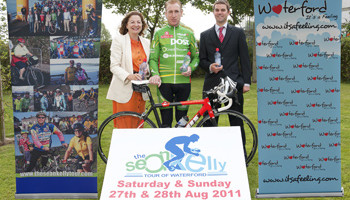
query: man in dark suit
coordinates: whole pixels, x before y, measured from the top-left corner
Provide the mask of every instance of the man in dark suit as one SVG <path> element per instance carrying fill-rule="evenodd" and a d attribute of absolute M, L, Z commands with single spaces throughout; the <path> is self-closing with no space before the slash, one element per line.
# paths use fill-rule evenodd
<path fill-rule="evenodd" d="M 201 33 L 200 38 L 200 49 L 199 53 L 200 61 L 200 67 L 206 71 L 205 79 L 203 89 L 205 91 L 212 89 L 220 83 L 220 77 L 229 76 L 233 81 L 237 82 L 237 93 L 239 105 L 234 103 L 230 109 L 243 113 L 243 93 L 250 91 L 251 77 L 251 69 L 247 44 L 245 35 L 243 30 L 235 27 L 227 23 L 227 18 L 230 13 L 230 4 L 225 0 L 217 0 L 213 6 L 213 12 L 217 23 L 211 28 Z M 230 116 L 230 126 L 241 126 L 243 143 L 245 146 L 245 137 L 242 120 Z M 215 63 L 214 54 L 216 51 L 218 47 L 221 54 L 221 66 Z M 217 108 L 222 105 L 212 105 Z"/>

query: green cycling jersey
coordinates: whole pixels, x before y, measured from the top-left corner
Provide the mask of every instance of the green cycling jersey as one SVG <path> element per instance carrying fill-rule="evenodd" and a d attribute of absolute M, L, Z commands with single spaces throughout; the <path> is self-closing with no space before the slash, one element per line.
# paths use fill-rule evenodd
<path fill-rule="evenodd" d="M 150 61 L 149 60 L 152 75 L 159 75 L 163 83 L 171 83 L 175 84 L 186 83 L 190 83 L 190 77 L 185 76 L 181 74 L 180 67 L 182 66 L 185 55 L 189 52 L 191 52 L 191 61 L 189 65 L 192 71 L 194 71 L 198 65 L 199 61 L 198 50 L 195 38 L 193 33 L 188 29 L 181 26 L 175 27 L 168 25 L 163 28 L 157 31 L 154 36 L 151 46 Z"/>

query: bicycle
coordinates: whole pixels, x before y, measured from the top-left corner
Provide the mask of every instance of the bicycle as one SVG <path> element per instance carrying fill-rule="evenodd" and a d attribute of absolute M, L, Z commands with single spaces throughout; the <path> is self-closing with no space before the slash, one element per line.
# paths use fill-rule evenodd
<path fill-rule="evenodd" d="M 82 161 L 76 162 L 79 160 L 75 158 L 70 158 L 68 159 L 67 159 L 66 163 L 63 164 L 65 164 L 64 171 L 69 172 L 77 172 L 77 164 L 84 164 L 84 162 Z"/>
<path fill-rule="evenodd" d="M 58 28 L 57 29 L 58 25 L 56 24 L 57 22 L 55 20 L 53 21 L 51 21 L 48 29 L 49 34 L 55 34 Z"/>
<path fill-rule="evenodd" d="M 86 82 L 87 83 L 81 83 L 84 81 L 80 82 L 76 79 L 74 81 L 74 85 L 95 85 L 93 81 L 92 82 L 90 77 L 87 77 Z"/>
<path fill-rule="evenodd" d="M 60 160 L 60 155 L 54 155 L 51 151 L 48 155 L 48 161 L 46 165 L 42 167 L 42 172 L 56 172 L 63 171 L 63 170 L 62 166 L 58 165 L 61 163 Z"/>
<path fill-rule="evenodd" d="M 138 122 L 134 127 L 127 127 L 130 128 L 157 128 L 161 127 L 161 121 L 157 109 L 159 108 L 186 105 L 203 105 L 191 120 L 189 120 L 185 126 L 187 128 L 193 127 L 200 118 L 200 117 L 204 117 L 198 122 L 197 127 L 203 127 L 210 123 L 214 126 L 227 126 L 229 123 L 229 116 L 240 118 L 243 122 L 243 126 L 245 130 L 246 144 L 245 143 L 246 153 L 246 166 L 252 160 L 256 152 L 258 143 L 257 133 L 253 124 L 246 116 L 239 112 L 231 110 L 228 110 L 231 106 L 233 102 L 233 98 L 235 98 L 235 103 L 238 103 L 236 92 L 236 83 L 227 77 L 225 79 L 221 78 L 221 83 L 213 89 L 204 92 L 205 98 L 201 100 L 193 100 L 169 103 L 165 101 L 157 105 L 154 101 L 150 89 L 147 85 L 148 81 L 132 81 L 133 90 L 138 92 L 147 93 L 150 104 L 142 114 L 127 111 L 116 113 L 110 116 L 103 121 L 98 130 L 98 139 L 99 145 L 98 152 L 102 160 L 107 163 L 107 157 L 102 148 L 101 142 L 103 139 L 106 143 L 110 142 L 106 138 L 102 138 L 103 133 L 106 128 L 106 126 L 110 136 L 111 130 L 115 127 L 107 127 L 107 125 L 112 125 L 114 120 L 122 120 L 126 118 L 130 119 L 131 118 Z M 225 106 L 217 109 L 213 109 L 210 102 L 225 103 Z M 153 112 L 157 125 L 148 117 Z"/>
<path fill-rule="evenodd" d="M 55 150 L 51 149 L 47 155 L 44 155 L 39 158 L 36 162 L 36 164 L 34 170 L 34 171 L 41 172 L 59 172 L 64 171 L 64 166 L 60 160 L 60 156 L 57 150 Z M 42 166 L 41 161 L 42 157 L 47 157 L 47 162 L 45 166 Z"/>
<path fill-rule="evenodd" d="M 39 64 L 38 57 L 34 56 L 30 56 L 28 59 L 27 63 L 28 65 L 23 75 L 23 76 L 25 79 L 23 81 L 26 81 L 28 85 L 41 86 L 44 84 L 44 78 L 43 74 L 39 68 L 38 70 Z M 21 85 L 22 81 L 20 78 L 19 79 L 20 73 L 18 67 L 14 64 L 16 63 L 11 63 L 11 71 L 12 83 L 14 86 L 18 86 Z"/>
<path fill-rule="evenodd" d="M 95 103 L 94 105 L 94 100 L 89 98 L 87 99 L 78 99 L 79 101 L 75 103 L 73 107 L 75 108 L 72 110 L 77 111 L 85 111 L 90 107 L 94 107 Z"/>

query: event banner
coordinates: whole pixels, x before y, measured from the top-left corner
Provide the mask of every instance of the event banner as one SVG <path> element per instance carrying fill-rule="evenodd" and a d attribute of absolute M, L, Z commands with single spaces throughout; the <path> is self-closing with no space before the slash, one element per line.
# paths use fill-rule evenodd
<path fill-rule="evenodd" d="M 100 200 L 115 199 L 132 199 L 136 200 L 155 199 L 187 199 L 191 200 L 200 199 L 250 199 L 250 192 L 242 145 L 241 140 L 241 136 L 239 127 L 220 127 L 222 128 L 160 129 L 144 129 L 141 134 L 138 129 L 121 129 L 113 133 L 109 152 L 114 152 L 109 156 Z"/>
<path fill-rule="evenodd" d="M 334 196 L 341 195 L 341 173 L 340 106 L 340 62 L 341 8 L 342 4 L 341 0 L 255 0 L 256 50 L 257 74 L 259 149 L 259 184 L 258 197 L 264 197 L 264 194 L 291 194 L 291 196 L 305 196 L 309 193 Z"/>
<path fill-rule="evenodd" d="M 100 46 L 100 33 L 102 9 L 102 0 L 7 0 L 11 69 L 14 122 L 15 154 L 16 166 L 16 198 L 97 198 L 97 119 L 98 81 Z"/>

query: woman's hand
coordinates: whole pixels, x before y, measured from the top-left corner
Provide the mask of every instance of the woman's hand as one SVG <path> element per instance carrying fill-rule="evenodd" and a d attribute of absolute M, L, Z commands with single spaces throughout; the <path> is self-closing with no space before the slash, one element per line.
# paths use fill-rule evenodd
<path fill-rule="evenodd" d="M 131 81 L 132 80 L 142 80 L 142 79 L 141 75 L 137 74 L 131 74 L 127 76 L 127 79 Z"/>

